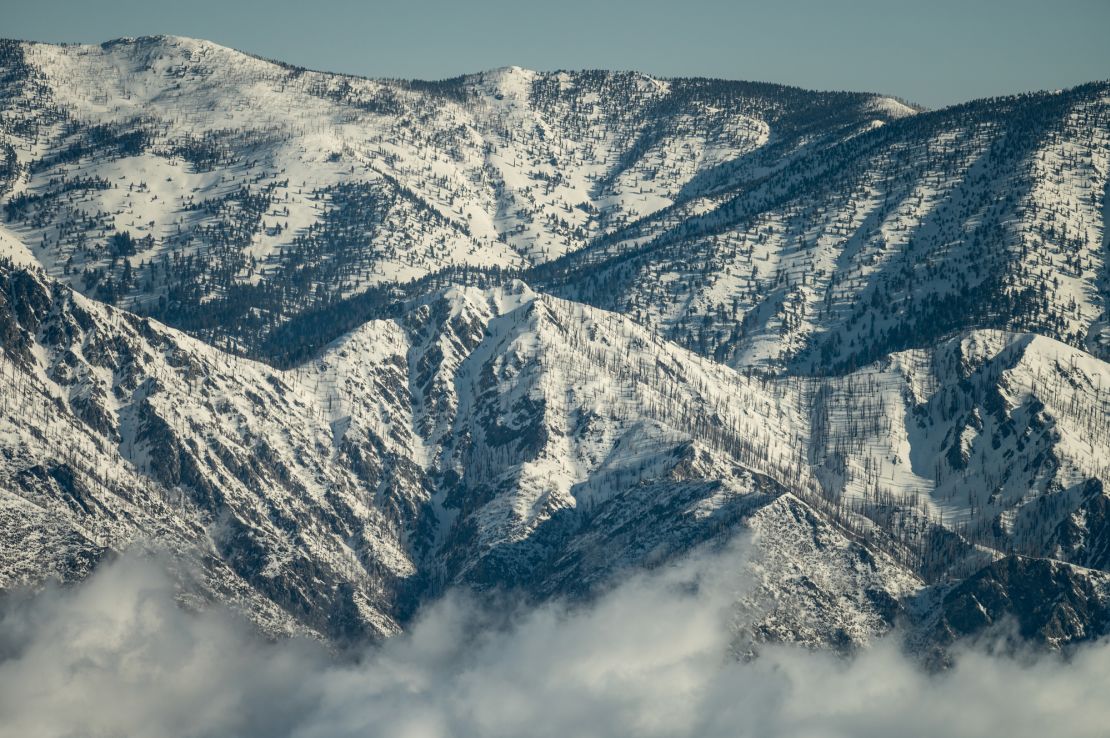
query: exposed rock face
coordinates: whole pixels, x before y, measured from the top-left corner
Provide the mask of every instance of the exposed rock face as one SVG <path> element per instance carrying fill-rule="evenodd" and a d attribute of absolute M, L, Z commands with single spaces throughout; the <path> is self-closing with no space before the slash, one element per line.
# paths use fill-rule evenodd
<path fill-rule="evenodd" d="M 969 577 L 943 596 L 936 636 L 939 642 L 951 642 L 961 637 L 980 634 L 995 626 L 1014 624 L 1021 639 L 1058 648 L 1105 635 L 1110 624 L 1110 574 L 1082 569 L 1052 560 L 1007 556 Z"/>

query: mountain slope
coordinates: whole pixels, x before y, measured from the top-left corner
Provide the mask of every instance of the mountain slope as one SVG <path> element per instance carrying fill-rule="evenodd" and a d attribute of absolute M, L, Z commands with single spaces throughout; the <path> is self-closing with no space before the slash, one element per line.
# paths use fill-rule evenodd
<path fill-rule="evenodd" d="M 679 424 L 691 422 L 675 398 L 663 408 L 646 408 L 655 391 L 640 377 L 562 375 L 544 371 L 537 349 L 559 364 L 568 350 L 592 350 L 596 368 L 637 337 L 637 329 L 614 316 L 596 316 L 587 329 L 600 335 L 569 347 L 557 321 L 582 308 L 541 300 L 523 286 L 487 293 L 453 290 L 412 312 L 408 326 L 385 320 L 365 325 L 316 361 L 285 373 L 226 354 L 156 323 L 93 303 L 31 271 L 9 266 L 3 269 L 5 517 L 25 521 L 12 529 L 3 555 L 5 585 L 39 581 L 52 571 L 79 577 L 101 556 L 139 544 L 164 548 L 202 568 L 205 595 L 239 600 L 270 628 L 304 627 L 334 639 L 394 632 L 425 589 L 490 575 L 496 559 L 568 508 L 606 509 L 607 496 L 651 481 L 682 487 L 682 463 L 699 470 L 688 501 L 750 494 L 761 486 L 777 489 L 735 466 L 709 463 L 719 451 L 703 450 L 700 465 L 687 457 L 698 448 Z M 753 462 L 777 470 L 768 450 L 776 435 L 752 427 Z M 694 406 L 710 404 L 707 385 L 670 383 L 666 388 Z M 28 551 L 19 539 L 20 530 L 42 519 L 38 547 Z M 650 447 L 666 450 L 671 457 L 644 465 L 643 456 Z M 695 530 L 676 540 L 679 549 L 707 533 Z M 495 371 L 519 377 L 490 383 Z M 674 539 L 663 519 L 657 536 Z"/>
<path fill-rule="evenodd" d="M 964 329 L 994 327 L 1039 332 L 1106 358 L 1110 353 L 1107 335 L 1106 210 L 1110 147 L 1110 86 L 1093 83 L 1067 91 L 979 101 L 899 120 L 788 163 L 758 179 L 739 181 L 661 211 L 537 273 L 534 279 L 563 295 L 626 314 L 693 349 L 735 366 L 758 365 L 777 372 L 844 373 L 896 350 L 923 346 Z"/>
<path fill-rule="evenodd" d="M 188 606 L 227 601 L 272 633 L 306 632 L 338 646 L 401 632 L 419 607 L 452 586 L 513 591 L 525 599 L 590 598 L 634 572 L 746 534 L 751 557 L 736 560 L 754 586 L 737 598 L 736 652 L 751 656 L 768 639 L 851 651 L 901 623 L 927 653 L 1015 618 L 1024 637 L 1058 648 L 1108 632 L 1110 397 L 1105 221 L 1110 155 L 1106 84 L 974 102 L 929 113 L 874 94 L 810 92 L 774 85 L 603 72 L 534 72 L 513 67 L 439 82 L 375 81 L 302 70 L 191 39 L 153 36 L 86 47 L 0 42 L 0 589 L 83 578 L 103 560 L 130 549 L 165 556 Z"/>
<path fill-rule="evenodd" d="M 6 153 L 0 179 L 7 221 L 50 271 L 87 294 L 149 313 L 210 337 L 232 336 L 242 341 L 296 313 L 380 283 L 401 282 L 456 265 L 515 270 L 558 257 L 699 190 L 770 145 L 778 158 L 811 151 L 912 111 L 876 95 L 810 92 L 777 86 L 707 80 L 658 80 L 634 73 L 591 72 L 542 74 L 513 67 L 436 83 L 376 81 L 313 72 L 261 60 L 210 43 L 175 37 L 128 39 L 96 46 L 57 46 L 6 41 L 0 51 L 0 151 Z"/>
<path fill-rule="evenodd" d="M 337 641 L 396 632 L 419 604 L 451 584 L 518 589 L 532 597 L 589 596 L 631 569 L 652 565 L 750 528 L 757 534 L 755 567 L 778 606 L 767 612 L 753 638 L 789 638 L 850 648 L 891 627 L 931 587 L 943 587 L 1011 550 L 1090 564 L 1084 541 L 1107 535 L 1094 516 L 1106 459 L 1105 416 L 1076 409 L 1108 370 L 1104 363 L 1044 338 L 974 333 L 928 356 L 906 355 L 846 378 L 770 380 L 746 376 L 660 340 L 625 318 L 532 292 L 521 283 L 488 290 L 454 288 L 414 303 L 403 320 L 372 321 L 331 346 L 319 359 L 283 372 L 218 351 L 172 329 L 89 301 L 33 271 L 9 265 L 3 268 L 4 423 L 5 585 L 84 576 L 102 556 L 136 546 L 169 551 L 193 596 L 228 600 L 274 631 L 303 630 Z M 955 498 L 948 489 L 975 490 L 1004 475 L 994 458 L 1034 486 L 1002 483 L 988 498 Z M 929 431 L 952 414 L 985 417 L 970 433 Z M 937 471 L 940 482 L 916 474 L 923 464 Z M 801 584 L 783 574 L 802 571 Z"/>

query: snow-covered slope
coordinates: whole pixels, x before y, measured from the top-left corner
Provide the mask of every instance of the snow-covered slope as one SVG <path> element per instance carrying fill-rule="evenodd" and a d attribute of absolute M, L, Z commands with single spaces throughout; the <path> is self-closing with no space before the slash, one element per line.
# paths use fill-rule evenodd
<path fill-rule="evenodd" d="M 79 578 L 105 554 L 134 546 L 166 548 L 202 571 L 200 595 L 228 597 L 273 629 L 306 628 L 332 638 L 389 634 L 425 593 L 452 581 L 487 579 L 539 531 L 563 524 L 560 514 L 605 515 L 616 496 L 655 482 L 670 504 L 685 485 L 689 521 L 660 519 L 656 537 L 681 549 L 705 534 L 736 497 L 766 500 L 775 483 L 756 479 L 757 472 L 787 474 L 785 433 L 754 422 L 782 400 L 675 346 L 647 355 L 648 334 L 621 318 L 535 294 L 521 283 L 493 291 L 451 290 L 414 307 L 405 321 L 374 321 L 334 345 L 317 361 L 283 372 L 226 354 L 157 323 L 89 301 L 33 271 L 5 265 L 3 275 L 4 513 L 3 586 L 40 581 L 52 573 Z M 736 393 L 735 406 L 717 409 L 735 428 L 736 437 L 696 433 L 696 416 L 719 404 L 713 393 L 726 386 Z M 689 376 L 654 378 L 645 372 L 648 355 Z M 630 566 L 653 553 L 624 551 Z M 635 343 L 642 359 L 621 369 Z M 521 556 L 520 572 L 544 563 Z M 754 472 L 731 460 L 737 453 L 747 457 Z M 552 565 L 549 577 L 566 574 Z"/>
<path fill-rule="evenodd" d="M 889 628 L 928 586 L 942 586 L 1013 550 L 1090 565 L 1106 532 L 1095 515 L 1110 452 L 1103 414 L 1088 410 L 1109 368 L 1102 362 L 1046 338 L 973 332 L 929 354 L 911 352 L 840 379 L 768 379 L 737 372 L 656 337 L 626 318 L 534 292 L 520 281 L 491 289 L 452 288 L 412 302 L 402 318 L 369 322 L 332 345 L 317 359 L 284 372 L 227 354 L 160 324 L 87 300 L 32 269 L 3 266 L 3 395 L 4 585 L 83 576 L 105 555 L 132 547 L 170 551 L 194 597 L 227 599 L 273 631 L 307 630 L 335 640 L 396 632 L 418 604 L 451 584 L 520 588 L 534 596 L 588 596 L 628 569 L 657 564 L 698 545 L 726 539 L 747 526 L 755 532 L 761 606 L 769 608 L 753 637 L 789 638 L 850 648 Z"/>
<path fill-rule="evenodd" d="M 453 585 L 516 590 L 528 597 L 589 597 L 634 571 L 748 531 L 751 590 L 738 600 L 741 654 L 775 638 L 850 650 L 904 621 L 924 644 L 943 645 L 1009 617 L 1052 647 L 1108 632 L 1110 385 L 1105 222 L 1110 145 L 1107 84 L 983 101 L 927 113 L 878 95 L 810 92 L 772 85 L 601 72 L 540 73 L 512 67 L 440 82 L 371 81 L 298 69 L 192 39 L 157 36 L 83 47 L 0 42 L 0 588 L 82 578 L 104 558 L 132 548 L 168 556 L 188 605 L 225 600 L 274 633 L 307 632 L 336 643 L 399 632 L 420 604 Z M 1033 606 L 1039 591 L 1059 606 Z"/>
<path fill-rule="evenodd" d="M 994 327 L 1039 332 L 1106 358 L 1110 355 L 1107 333 L 1106 195 L 1110 163 L 1110 85 L 1103 82 L 1065 91 L 979 101 L 898 120 L 801 158 L 774 159 L 782 165 L 760 178 L 741 178 L 645 218 L 546 269 L 538 269 L 537 279 L 563 295 L 622 312 L 699 352 L 735 366 L 758 365 L 769 371 L 844 373 L 897 350 L 922 346 L 969 328 Z"/>
<path fill-rule="evenodd" d="M 231 335 L 247 342 L 285 317 L 384 282 L 402 282 L 457 265 L 515 270 L 556 258 L 707 187 L 762 148 L 773 144 L 778 157 L 817 149 L 907 113 L 873 95 L 811 92 L 777 86 L 709 80 L 659 80 L 632 73 L 584 72 L 543 74 L 512 67 L 436 83 L 375 81 L 307 71 L 251 57 L 204 41 L 172 37 L 121 40 L 97 46 L 61 46 L 7 42 L 0 46 L 0 186 L 7 221 L 50 271 L 87 294 L 141 311 L 212 337 Z"/>
<path fill-rule="evenodd" d="M 293 68 L 194 39 L 154 36 L 83 47 L 5 42 L 0 47 L 0 189 L 7 226 L 54 276 L 99 299 L 133 309 L 251 355 L 281 353 L 263 338 L 289 319 L 374 288 L 459 269 L 518 273 L 545 290 L 626 314 L 669 339 L 732 366 L 821 373 L 849 371 L 897 350 L 919 346 L 969 328 L 997 327 L 1041 333 L 1108 358 L 1105 199 L 1110 161 L 1110 86 L 1099 82 L 1068 90 L 978 101 L 922 113 L 890 98 L 854 93 L 816 93 L 772 85 L 697 79 L 659 80 L 633 73 L 532 71 L 511 67 L 434 83 L 366 80 Z"/>

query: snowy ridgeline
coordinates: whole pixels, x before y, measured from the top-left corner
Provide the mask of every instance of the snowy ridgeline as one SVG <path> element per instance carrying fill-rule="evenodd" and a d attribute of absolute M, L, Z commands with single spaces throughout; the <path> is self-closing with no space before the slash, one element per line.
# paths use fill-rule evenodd
<path fill-rule="evenodd" d="M 1079 568 L 1110 569 L 1105 538 L 1110 422 L 1102 387 L 1110 386 L 1110 365 L 1058 342 L 1028 334 L 973 330 L 927 351 L 906 351 L 846 376 L 828 379 L 750 377 L 661 339 L 624 317 L 534 292 L 520 281 L 488 290 L 455 287 L 412 302 L 401 319 L 371 321 L 334 343 L 317 359 L 283 372 L 218 350 L 174 330 L 83 298 L 33 269 L 3 268 L 2 464 L 3 584 L 34 583 L 49 575 L 79 579 L 109 552 L 136 546 L 173 551 L 190 597 L 226 599 L 275 632 L 310 631 L 335 640 L 397 632 L 416 605 L 452 583 L 524 587 L 536 596 L 585 596 L 628 567 L 652 566 L 706 541 L 722 541 L 745 527 L 755 531 L 763 594 L 777 602 L 752 635 L 848 647 L 865 641 L 905 616 L 933 629 L 947 617 L 943 599 L 963 578 L 1022 562 L 1012 554 L 1058 559 L 1066 588 L 1078 577 L 1102 597 L 1102 575 Z M 1072 633 L 1041 633 L 1048 641 L 1082 637 L 1091 624 L 1079 622 Z"/>
<path fill-rule="evenodd" d="M 694 547 L 753 532 L 755 589 L 737 599 L 747 649 L 771 638 L 850 649 L 904 620 L 927 648 L 1016 616 L 1025 635 L 1054 646 L 1095 636 L 1110 628 L 1110 407 L 1106 198 L 1110 156 L 1107 85 L 989 100 L 926 113 L 884 97 L 712 80 L 657 80 L 636 73 L 496 71 L 439 82 L 374 81 L 300 70 L 192 39 L 157 37 L 75 47 L 0 41 L 0 587 L 82 578 L 108 555 L 130 548 L 169 551 L 187 604 L 228 601 L 272 633 L 307 632 L 336 643 L 397 633 L 419 605 L 455 584 L 517 588 L 535 597 L 588 597 L 635 568 L 654 567 Z"/>
<path fill-rule="evenodd" d="M 634 73 L 582 72 L 539 73 L 513 67 L 441 82 L 374 81 L 302 70 L 191 39 L 158 36 L 84 47 L 7 42 L 0 46 L 0 184 L 6 228 L 30 246 L 49 272 L 88 295 L 156 318 L 245 355 L 275 358 L 288 352 L 276 328 L 369 290 L 373 303 L 393 297 L 387 287 L 434 275 L 499 282 L 514 275 L 556 294 L 617 311 L 692 350 L 733 366 L 820 373 L 850 371 L 897 350 L 925 345 L 971 326 L 1038 332 L 1108 358 L 1104 211 L 1110 153 L 1107 84 L 983 101 L 926 113 L 877 95 L 812 92 L 772 85 L 712 80 L 658 80 Z"/>
<path fill-rule="evenodd" d="M 678 202 L 696 200 L 700 212 L 721 199 L 699 194 L 759 179 L 782 165 L 914 112 L 890 99 L 851 93 L 813 93 L 782 86 L 708 80 L 655 80 L 640 74 L 596 72 L 541 74 L 513 67 L 439 83 L 372 81 L 306 71 L 257 59 L 205 41 L 154 37 L 90 47 L 8 43 L 0 49 L 4 88 L 0 97 L 0 195 L 6 189 L 5 220 L 51 272 L 90 296 L 152 315 L 213 338 L 232 338 L 255 350 L 257 336 L 297 314 L 379 284 L 403 282 L 460 266 L 516 272 L 572 252 Z"/>

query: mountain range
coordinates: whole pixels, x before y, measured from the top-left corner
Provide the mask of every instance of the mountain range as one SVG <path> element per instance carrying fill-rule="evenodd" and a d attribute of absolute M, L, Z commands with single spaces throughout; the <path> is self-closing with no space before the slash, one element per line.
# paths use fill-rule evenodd
<path fill-rule="evenodd" d="M 226 602 L 271 634 L 308 634 L 338 646 L 401 633 L 420 607 L 453 587 L 515 592 L 525 599 L 588 599 L 634 572 L 748 534 L 753 588 L 735 603 L 748 617 L 737 648 L 784 640 L 849 652 L 898 626 L 926 653 L 1012 620 L 1024 638 L 1055 649 L 1110 633 L 1110 240 L 1110 83 L 976 101 L 932 112 L 890 96 L 600 71 L 540 73 L 513 67 L 436 82 L 364 79 L 300 69 L 192 39 L 150 36 L 93 46 L 0 42 L 0 434 L 0 589 L 79 580 L 122 551 L 160 552 L 176 574 L 184 606 Z"/>

